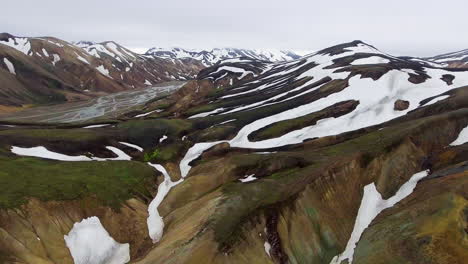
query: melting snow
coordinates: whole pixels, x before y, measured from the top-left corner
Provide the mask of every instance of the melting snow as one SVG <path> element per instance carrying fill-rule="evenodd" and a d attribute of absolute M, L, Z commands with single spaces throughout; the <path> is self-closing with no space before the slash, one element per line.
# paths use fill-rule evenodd
<path fill-rule="evenodd" d="M 423 105 L 425 106 L 433 104 L 439 101 L 444 100 L 450 97 L 450 95 L 441 95 L 443 96 L 439 96 L 434 98 L 425 104 Z"/>
<path fill-rule="evenodd" d="M 244 183 L 253 181 L 257 180 L 257 178 L 253 176 L 256 174 L 251 174 L 253 175 L 244 176 L 244 178 L 238 180 Z"/>
<path fill-rule="evenodd" d="M 182 177 L 186 177 L 191 168 L 192 167 L 188 164 L 192 161 L 196 159 L 206 150 L 218 144 L 227 141 L 215 141 L 217 142 L 199 143 L 198 143 L 193 146 L 189 149 L 180 163 L 180 169 Z"/>
<path fill-rule="evenodd" d="M 468 126 L 467 126 L 459 133 L 458 137 L 455 141 L 450 144 L 450 146 L 456 146 L 464 144 L 468 142 Z"/>
<path fill-rule="evenodd" d="M 145 80 L 144 84 L 147 85 L 152 85 L 152 83 L 145 79 Z"/>
<path fill-rule="evenodd" d="M 428 175 L 428 171 L 423 171 L 413 175 L 407 182 L 403 184 L 394 196 L 386 200 L 382 199 L 381 195 L 377 190 L 374 183 L 364 186 L 364 192 L 358 214 L 356 218 L 355 225 L 350 238 L 343 253 L 334 257 L 331 262 L 331 264 L 338 264 L 347 259 L 350 264 L 353 260 L 354 250 L 364 231 L 371 223 L 373 219 L 375 219 L 379 213 L 386 209 L 391 207 L 411 194 L 415 188 L 419 180 L 420 180 Z"/>
<path fill-rule="evenodd" d="M 89 61 L 84 58 L 78 55 L 77 56 L 78 60 L 79 60 L 87 64 L 91 64 L 88 62 Z M 109 73 L 107 70 L 107 75 Z"/>
<path fill-rule="evenodd" d="M 353 65 L 359 65 L 376 64 L 381 64 L 388 63 L 391 61 L 387 59 L 379 56 L 372 56 L 370 57 L 355 60 L 350 64 Z"/>
<path fill-rule="evenodd" d="M 159 139 L 159 143 L 161 143 L 167 139 L 168 137 L 165 135 L 164 135 Z"/>
<path fill-rule="evenodd" d="M 93 128 L 97 128 L 109 126 L 111 124 L 100 124 L 96 125 L 92 125 L 83 127 L 84 128 L 88 128 L 86 129 Z"/>
<path fill-rule="evenodd" d="M 109 234 L 102 225 L 98 217 L 93 216 L 76 223 L 68 234 L 64 236 L 65 243 L 69 249 L 75 264 L 123 264 L 130 261 L 130 247 L 128 243 L 122 244 L 115 241 Z"/>
<path fill-rule="evenodd" d="M 49 57 L 49 55 L 46 49 L 43 48 L 42 50 L 43 54 L 47 57 Z"/>
<path fill-rule="evenodd" d="M 12 146 L 11 152 L 15 154 L 23 156 L 29 156 L 42 158 L 55 160 L 66 161 L 98 161 L 127 160 L 131 160 L 131 157 L 129 156 L 121 150 L 117 148 L 110 146 L 106 146 L 106 148 L 118 156 L 115 158 L 107 158 L 89 157 L 81 155 L 79 156 L 71 156 L 51 151 L 42 146 L 27 148 Z"/>
<path fill-rule="evenodd" d="M 4 62 L 8 69 L 10 73 L 16 75 L 15 69 L 13 63 L 12 63 L 6 58 L 4 58 Z"/>
<path fill-rule="evenodd" d="M 135 118 L 143 117 L 151 114 L 157 112 L 155 113 L 161 112 L 164 110 L 158 109 L 142 114 L 136 115 Z"/>
<path fill-rule="evenodd" d="M 143 151 L 143 148 L 137 145 L 129 143 L 123 142 L 118 142 L 121 144 L 135 149 L 141 152 Z"/>
<path fill-rule="evenodd" d="M 111 78 L 112 80 L 112 78 L 109 74 L 109 70 L 108 70 L 102 65 L 101 65 L 96 68 L 99 72 L 105 76 Z"/>
<path fill-rule="evenodd" d="M 176 182 L 172 182 L 169 175 L 164 167 L 158 164 L 147 163 L 151 166 L 160 172 L 164 175 L 164 180 L 158 187 L 157 195 L 151 202 L 148 207 L 148 211 L 149 215 L 147 221 L 148 230 L 150 238 L 152 239 L 153 243 L 159 242 L 163 234 L 164 225 L 163 218 L 159 215 L 158 208 L 161 203 L 166 195 L 167 195 L 171 188 L 183 181 L 183 178 Z"/>
<path fill-rule="evenodd" d="M 7 40 L 9 41 L 0 41 L 0 44 L 3 44 L 11 47 L 16 49 L 21 52 L 27 55 L 28 55 L 31 49 L 31 45 L 28 39 L 26 38 L 11 38 Z"/>
<path fill-rule="evenodd" d="M 59 60 L 60 62 L 60 56 L 57 54 L 53 54 L 53 59 L 52 63 L 55 67 L 55 65 Z"/>

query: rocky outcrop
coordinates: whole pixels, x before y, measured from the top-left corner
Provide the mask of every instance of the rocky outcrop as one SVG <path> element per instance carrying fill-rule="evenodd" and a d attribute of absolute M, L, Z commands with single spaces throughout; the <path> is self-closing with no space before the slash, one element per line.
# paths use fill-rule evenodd
<path fill-rule="evenodd" d="M 410 104 L 409 102 L 404 100 L 399 99 L 395 101 L 394 106 L 394 110 L 398 111 L 402 111 L 408 109 Z"/>

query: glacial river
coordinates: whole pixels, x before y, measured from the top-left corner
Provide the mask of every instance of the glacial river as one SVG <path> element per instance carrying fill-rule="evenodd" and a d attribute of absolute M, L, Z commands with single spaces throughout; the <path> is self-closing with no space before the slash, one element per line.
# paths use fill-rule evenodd
<path fill-rule="evenodd" d="M 67 103 L 49 106 L 42 106 L 32 108 L 6 115 L 0 116 L 0 120 L 11 121 L 34 122 L 61 122 L 65 123 L 72 122 L 80 122 L 104 116 L 111 118 L 119 115 L 125 112 L 131 108 L 138 105 L 143 104 L 156 97 L 171 93 L 180 88 L 185 82 L 169 82 L 146 88 L 135 90 L 125 91 L 95 98 L 87 101 Z"/>

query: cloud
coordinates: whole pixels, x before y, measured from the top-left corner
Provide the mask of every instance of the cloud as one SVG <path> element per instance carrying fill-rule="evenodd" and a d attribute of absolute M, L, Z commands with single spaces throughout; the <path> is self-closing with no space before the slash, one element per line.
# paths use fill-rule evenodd
<path fill-rule="evenodd" d="M 24 0 L 2 2 L 2 9 L 6 10 L 0 17 L 1 30 L 17 35 L 34 36 L 49 35 L 72 41 L 81 40 L 91 40 L 95 41 L 114 40 L 124 45 L 136 48 L 148 48 L 152 46 L 180 46 L 189 48 L 232 47 L 298 49 L 317 50 L 331 45 L 356 39 L 361 39 L 384 51 L 398 55 L 431 55 L 468 48 L 468 37 L 460 30 L 468 26 L 468 20 L 464 19 L 464 13 L 468 6 L 467 2 L 460 0 L 433 1 L 414 0 L 374 1 L 370 0 L 340 1 L 326 1 L 292 0 L 287 1 L 249 0 L 224 1 L 216 0 L 183 1 L 179 0 L 163 1 L 84 0 L 76 1 L 45 0 L 41 1 Z"/>

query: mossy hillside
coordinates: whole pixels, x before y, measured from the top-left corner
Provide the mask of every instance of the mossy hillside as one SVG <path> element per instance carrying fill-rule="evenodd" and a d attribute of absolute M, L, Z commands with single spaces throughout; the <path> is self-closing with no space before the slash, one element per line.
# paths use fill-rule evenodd
<path fill-rule="evenodd" d="M 155 181 L 155 170 L 143 163 L 130 161 L 86 162 L 64 162 L 25 157 L 15 158 L 6 158 L 0 157 L 0 186 L 7 186 L 0 194 L 0 208 L 13 208 L 25 203 L 29 197 L 33 197 L 45 201 L 56 200 L 54 201 L 79 199 L 89 196 L 96 196 L 104 205 L 117 208 L 129 198 L 137 196 L 150 199 L 151 195 L 148 189 Z"/>
<path fill-rule="evenodd" d="M 185 151 L 189 148 L 189 141 L 184 141 L 178 140 L 168 144 L 164 144 L 146 152 L 145 151 L 144 157 L 144 161 L 147 162 L 163 163 L 177 160 L 182 156 L 183 156 Z"/>
<path fill-rule="evenodd" d="M 178 119 L 156 119 L 152 120 L 134 120 L 121 123 L 116 126 L 120 137 L 124 140 L 131 142 L 145 148 L 153 148 L 160 142 L 157 140 L 165 135 L 172 138 L 180 138 L 184 135 L 187 134 L 192 127 L 192 123 L 190 121 Z"/>
<path fill-rule="evenodd" d="M 227 108 L 236 107 L 242 105 L 246 105 L 265 100 L 276 95 L 283 93 L 300 86 L 304 84 L 312 78 L 306 77 L 296 81 L 285 80 L 271 87 L 271 89 L 275 88 L 271 93 L 257 92 L 250 93 L 249 96 L 244 96 L 234 97 L 226 99 L 209 104 L 194 107 L 187 110 L 183 115 L 189 116 L 204 112 L 210 111 L 214 110 L 218 108 Z M 220 96 L 221 97 L 227 94 L 231 90 L 217 90 L 213 97 L 209 97 L 205 98 L 205 101 L 209 101 L 220 100 Z M 254 89 L 264 84 L 263 81 L 259 83 L 250 85 L 247 90 Z M 309 86 L 304 89 L 309 89 L 313 87 Z M 241 92 L 244 90 L 238 90 L 235 92 Z M 280 77 L 275 78 L 280 80 Z"/>
<path fill-rule="evenodd" d="M 40 128 L 36 129 L 13 129 L 0 131 L 0 148 L 8 149 L 12 146 L 31 147 L 43 146 L 50 150 L 70 155 L 86 154 L 88 151 L 98 156 L 104 155 L 107 156 L 112 154 L 103 147 L 107 145 L 113 145 L 115 136 L 114 130 L 104 129 L 82 129 L 84 128 L 72 129 L 44 128 Z"/>

